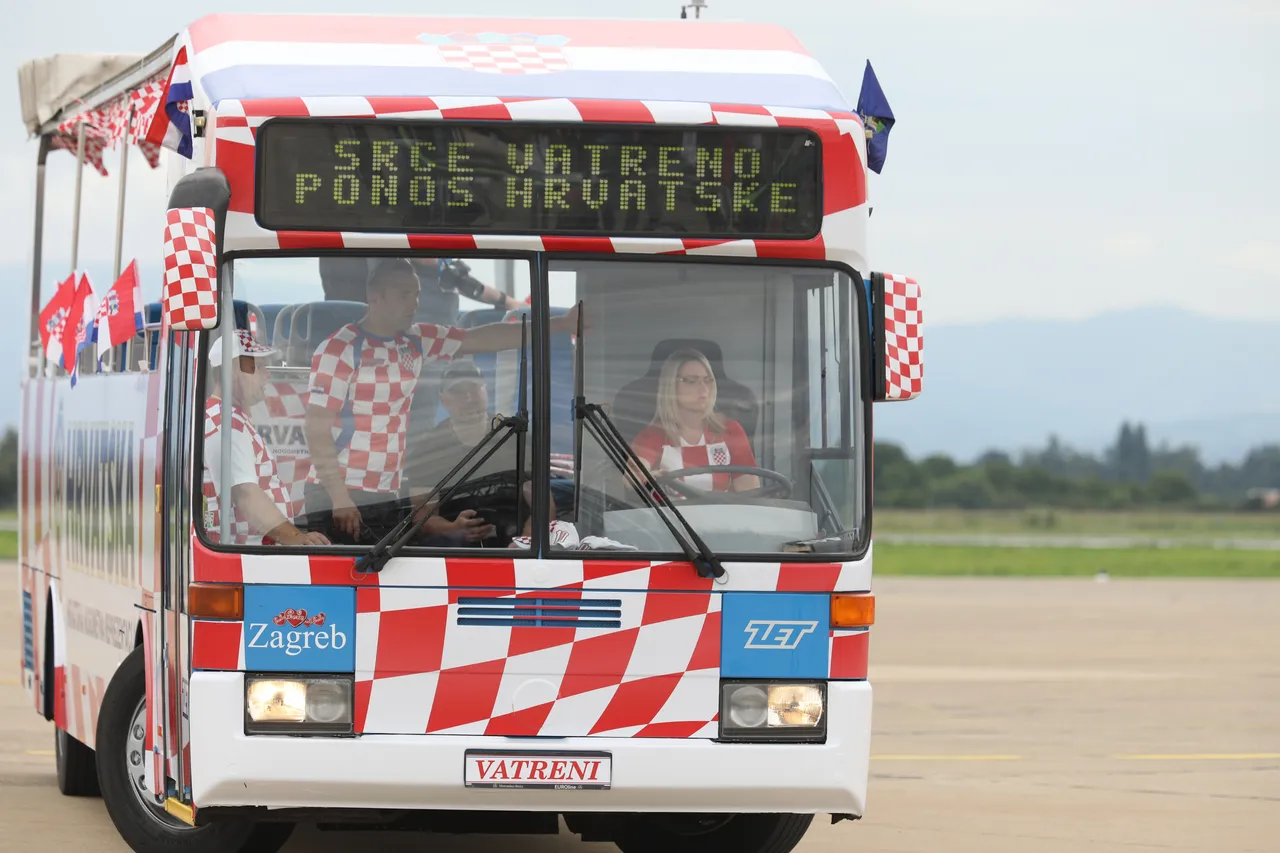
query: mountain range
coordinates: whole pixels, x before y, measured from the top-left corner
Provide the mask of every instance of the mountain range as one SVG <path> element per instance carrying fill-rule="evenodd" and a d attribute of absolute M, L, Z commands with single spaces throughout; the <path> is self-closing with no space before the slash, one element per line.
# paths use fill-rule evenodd
<path fill-rule="evenodd" d="M 1238 462 L 1251 446 L 1280 442 L 1280 322 L 1220 319 L 1170 307 L 1147 307 L 1107 313 L 1080 320 L 1011 320 L 933 327 L 924 325 L 924 393 L 905 404 L 878 404 L 875 413 L 875 439 L 899 443 L 914 457 L 940 452 L 967 462 L 990 448 L 1011 452 L 1043 446 L 1051 434 L 1075 450 L 1097 453 L 1113 443 L 1123 420 L 1145 424 L 1149 445 L 1195 446 L 1206 464 Z"/>
<path fill-rule="evenodd" d="M 1145 424 L 1150 445 L 1196 446 L 1204 463 L 1238 462 L 1251 446 L 1280 442 L 1280 321 L 1246 321 L 1210 317 L 1171 307 L 1147 307 L 1101 314 L 1081 320 L 1014 319 L 959 325 L 928 325 L 924 327 L 924 387 L 922 395 L 909 403 L 878 403 L 875 412 L 875 440 L 900 443 L 913 458 L 940 452 L 966 462 L 992 448 L 1013 453 L 1043 446 L 1051 434 L 1073 449 L 1097 453 L 1113 443 L 1123 420 Z M 19 404 L 17 392 L 27 332 L 26 279 L 21 269 L 0 269 L 0 280 L 13 295 L 0 317 L 0 378 L 13 392 L 0 394 L 0 428 L 17 423 Z"/>

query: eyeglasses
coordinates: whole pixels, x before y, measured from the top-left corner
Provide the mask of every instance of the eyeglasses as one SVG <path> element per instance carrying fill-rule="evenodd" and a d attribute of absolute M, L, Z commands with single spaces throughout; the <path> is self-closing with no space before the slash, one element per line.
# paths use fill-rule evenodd
<path fill-rule="evenodd" d="M 678 382 L 687 386 L 691 386 L 702 385 L 706 387 L 713 387 L 716 383 L 714 376 L 696 377 L 686 377 L 682 376 L 677 378 Z"/>

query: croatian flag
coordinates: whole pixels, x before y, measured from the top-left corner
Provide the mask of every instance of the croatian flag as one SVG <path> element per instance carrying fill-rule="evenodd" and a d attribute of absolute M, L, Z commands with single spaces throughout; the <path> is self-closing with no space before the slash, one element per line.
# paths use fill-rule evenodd
<path fill-rule="evenodd" d="M 190 115 L 184 110 L 184 105 L 192 99 L 193 92 L 185 45 L 178 51 L 161 99 L 162 109 L 157 108 L 147 133 L 146 141 L 175 151 L 188 159 L 192 158 L 192 136 Z"/>
<path fill-rule="evenodd" d="M 137 263 L 134 259 L 106 293 L 98 306 L 94 332 L 97 342 L 97 356 L 100 362 L 103 355 L 114 347 L 126 342 L 143 329 L 142 305 Z"/>
<path fill-rule="evenodd" d="M 81 350 L 90 345 L 91 339 L 91 330 L 96 314 L 97 306 L 95 296 L 88 275 L 82 273 L 71 303 L 70 309 L 64 325 L 62 367 L 70 373 L 72 387 L 76 385 L 78 373 L 78 356 Z"/>
<path fill-rule="evenodd" d="M 40 325 L 39 330 L 46 359 L 54 363 L 59 363 L 62 351 L 62 339 L 67 317 L 71 309 L 75 291 L 75 275 L 73 272 L 67 279 L 60 283 L 54 295 L 40 312 L 39 319 Z"/>

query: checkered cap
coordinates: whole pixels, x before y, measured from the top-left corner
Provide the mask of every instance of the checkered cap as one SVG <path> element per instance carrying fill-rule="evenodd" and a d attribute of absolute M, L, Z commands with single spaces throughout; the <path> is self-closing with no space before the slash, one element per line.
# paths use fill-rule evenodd
<path fill-rule="evenodd" d="M 259 343 L 247 329 L 237 329 L 232 339 L 233 358 L 244 356 L 258 358 L 277 353 L 278 349 Z M 222 364 L 223 342 L 220 338 L 211 344 L 209 358 L 210 364 L 216 366 Z"/>

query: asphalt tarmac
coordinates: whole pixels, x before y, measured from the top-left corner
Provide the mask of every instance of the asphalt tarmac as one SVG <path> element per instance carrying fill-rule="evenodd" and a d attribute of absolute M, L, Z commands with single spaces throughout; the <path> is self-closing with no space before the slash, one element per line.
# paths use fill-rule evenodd
<path fill-rule="evenodd" d="M 877 624 L 871 636 L 871 675 L 876 697 L 868 812 L 862 820 L 834 825 L 818 817 L 798 849 L 807 853 L 881 851 L 897 853 L 1126 853 L 1186 851 L 1280 851 L 1280 581 L 885 578 L 877 581 Z M 0 619 L 11 661 L 0 677 L 0 851 L 126 852 L 99 799 L 64 798 L 56 790 L 51 725 L 34 713 L 17 683 L 18 595 L 0 597 Z M 594 853 L 617 848 L 560 837 L 427 836 L 396 833 L 325 833 L 299 826 L 286 853 L 352 853 L 365 850 L 509 853 Z M 0 582 L 16 588 L 16 566 L 0 562 Z"/>

